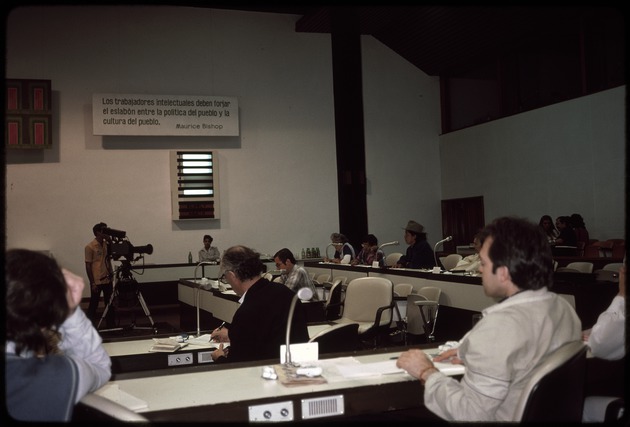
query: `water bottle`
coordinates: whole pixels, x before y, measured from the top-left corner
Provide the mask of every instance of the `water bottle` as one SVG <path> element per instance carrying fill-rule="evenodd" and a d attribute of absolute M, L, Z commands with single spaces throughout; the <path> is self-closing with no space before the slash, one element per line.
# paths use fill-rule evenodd
<path fill-rule="evenodd" d="M 189 250 L 188 259 L 188 263 L 191 264 L 193 263 L 192 253 Z"/>
<path fill-rule="evenodd" d="M 304 248 L 302 248 L 301 255 L 301 259 L 305 259 L 305 252 Z"/>

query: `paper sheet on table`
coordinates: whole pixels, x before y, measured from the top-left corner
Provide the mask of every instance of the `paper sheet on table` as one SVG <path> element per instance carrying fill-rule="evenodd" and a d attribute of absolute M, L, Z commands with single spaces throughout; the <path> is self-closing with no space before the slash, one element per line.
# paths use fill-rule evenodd
<path fill-rule="evenodd" d="M 120 390 L 118 384 L 106 384 L 95 392 L 96 394 L 115 402 L 128 408 L 129 409 L 134 411 L 148 408 L 148 404 L 144 401 L 122 390 Z"/>
<path fill-rule="evenodd" d="M 384 361 L 369 363 L 343 364 L 338 365 L 337 368 L 341 375 L 346 378 L 351 378 L 371 376 L 405 373 L 405 371 L 396 366 L 396 360 L 386 360 Z"/>
<path fill-rule="evenodd" d="M 190 336 L 187 341 L 188 344 L 196 346 L 211 347 L 218 348 L 220 343 L 211 340 L 211 334 L 204 334 L 197 337 Z M 228 342 L 224 343 L 224 347 L 230 344 Z"/>
<path fill-rule="evenodd" d="M 221 294 L 230 295 L 237 295 L 235 291 L 231 290 L 227 290 L 220 293 L 223 293 Z"/>

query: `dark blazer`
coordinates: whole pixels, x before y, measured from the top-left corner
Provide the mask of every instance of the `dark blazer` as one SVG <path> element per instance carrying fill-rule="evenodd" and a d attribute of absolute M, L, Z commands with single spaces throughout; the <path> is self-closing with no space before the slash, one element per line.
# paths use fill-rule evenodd
<path fill-rule="evenodd" d="M 417 269 L 424 268 L 431 268 L 435 266 L 434 253 L 432 249 L 426 240 L 417 240 L 414 245 L 410 245 L 406 250 L 406 254 L 401 257 L 398 262 L 400 264 L 405 268 Z"/>
<path fill-rule="evenodd" d="M 247 291 L 243 302 L 236 311 L 229 327 L 230 346 L 227 358 L 219 358 L 217 362 L 237 362 L 270 359 L 276 359 L 279 363 L 280 355 L 280 345 L 286 344 L 286 328 L 289 310 L 292 299 L 296 294 L 281 283 L 271 282 L 263 278 L 258 281 Z M 309 338 L 306 319 L 306 311 L 298 300 L 295 308 L 291 330 L 291 344 L 308 342 Z"/>

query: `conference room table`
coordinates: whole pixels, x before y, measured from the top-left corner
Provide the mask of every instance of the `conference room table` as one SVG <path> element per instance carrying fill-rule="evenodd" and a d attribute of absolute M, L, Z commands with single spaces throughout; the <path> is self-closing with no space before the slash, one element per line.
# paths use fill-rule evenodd
<path fill-rule="evenodd" d="M 222 423 L 227 422 L 326 420 L 339 420 L 376 414 L 384 414 L 403 411 L 425 414 L 429 419 L 433 417 L 423 406 L 423 387 L 420 382 L 395 366 L 395 359 L 409 347 L 394 347 L 372 350 L 324 355 L 318 360 L 301 363 L 305 365 L 321 367 L 322 375 L 316 378 L 301 377 L 287 382 L 287 378 L 265 379 L 261 375 L 270 366 L 278 366 L 276 360 L 242 363 L 214 363 L 183 368 L 162 369 L 150 372 L 134 372 L 118 376 L 94 393 L 129 408 L 152 421 L 182 422 L 197 421 Z M 463 365 L 438 364 L 446 375 L 457 376 L 464 374 Z M 435 343 L 415 347 L 421 348 L 430 355 L 438 353 Z"/>

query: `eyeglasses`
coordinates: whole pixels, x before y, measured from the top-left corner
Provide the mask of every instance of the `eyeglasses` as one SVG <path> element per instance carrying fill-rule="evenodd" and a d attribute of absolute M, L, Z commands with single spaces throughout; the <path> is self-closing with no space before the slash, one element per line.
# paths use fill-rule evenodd
<path fill-rule="evenodd" d="M 226 281 L 225 274 L 231 270 L 227 270 L 219 277 L 218 281 L 224 284 L 228 284 L 227 279 Z"/>

